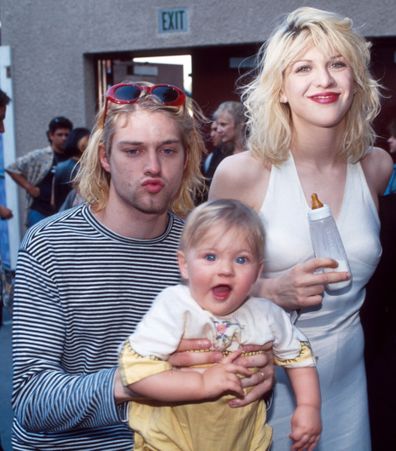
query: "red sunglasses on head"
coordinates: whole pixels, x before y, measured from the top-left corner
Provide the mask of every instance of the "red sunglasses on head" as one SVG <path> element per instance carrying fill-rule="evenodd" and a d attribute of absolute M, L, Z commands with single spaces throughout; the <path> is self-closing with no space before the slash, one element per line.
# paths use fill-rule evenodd
<path fill-rule="evenodd" d="M 150 86 L 131 83 L 120 83 L 110 87 L 107 92 L 103 117 L 103 127 L 106 119 L 108 104 L 109 101 L 116 104 L 132 104 L 138 101 L 138 99 L 145 95 L 151 95 L 157 98 L 163 105 L 179 107 L 185 104 L 186 95 L 183 91 L 175 86 L 167 84 L 159 84 Z"/>

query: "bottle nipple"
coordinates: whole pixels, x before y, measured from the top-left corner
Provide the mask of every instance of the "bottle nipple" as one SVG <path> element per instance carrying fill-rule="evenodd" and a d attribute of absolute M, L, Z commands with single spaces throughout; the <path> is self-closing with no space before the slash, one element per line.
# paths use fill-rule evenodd
<path fill-rule="evenodd" d="M 313 193 L 311 196 L 311 203 L 312 209 L 317 209 L 323 207 L 323 203 L 319 200 L 317 193 Z"/>

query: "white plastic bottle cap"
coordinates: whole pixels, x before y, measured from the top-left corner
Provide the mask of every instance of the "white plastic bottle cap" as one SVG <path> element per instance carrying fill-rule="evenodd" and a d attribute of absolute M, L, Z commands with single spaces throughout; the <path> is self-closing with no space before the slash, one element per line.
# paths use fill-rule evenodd
<path fill-rule="evenodd" d="M 325 203 L 322 207 L 315 209 L 309 209 L 308 212 L 308 216 L 309 220 L 318 220 L 326 218 L 330 216 L 331 216 L 331 212 L 330 207 L 326 204 Z"/>

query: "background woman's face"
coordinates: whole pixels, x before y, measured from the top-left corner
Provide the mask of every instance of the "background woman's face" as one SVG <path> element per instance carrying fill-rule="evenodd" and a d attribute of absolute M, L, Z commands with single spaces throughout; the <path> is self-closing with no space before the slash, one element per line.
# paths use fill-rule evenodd
<path fill-rule="evenodd" d="M 89 136 L 83 136 L 78 142 L 77 146 L 81 154 L 84 152 L 88 144 Z"/>
<path fill-rule="evenodd" d="M 236 129 L 235 122 L 232 116 L 228 112 L 224 112 L 218 115 L 217 121 L 217 132 L 221 138 L 223 143 L 234 142 L 236 135 Z"/>

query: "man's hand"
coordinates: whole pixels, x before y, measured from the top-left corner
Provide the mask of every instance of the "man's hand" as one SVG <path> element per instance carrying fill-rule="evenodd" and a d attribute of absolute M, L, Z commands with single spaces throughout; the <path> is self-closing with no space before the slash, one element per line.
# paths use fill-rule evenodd
<path fill-rule="evenodd" d="M 119 404 L 128 401 L 135 400 L 139 398 L 141 399 L 143 397 L 139 396 L 138 396 L 128 389 L 128 387 L 124 386 L 122 383 L 119 371 L 119 369 L 117 369 L 115 373 L 114 380 L 114 397 L 116 404 Z"/>
<path fill-rule="evenodd" d="M 31 185 L 25 190 L 34 198 L 37 198 L 40 194 L 40 189 L 38 187 Z"/>
<path fill-rule="evenodd" d="M 251 390 L 247 393 L 243 399 L 235 398 L 229 402 L 230 407 L 241 407 L 261 399 L 272 389 L 275 379 L 275 373 L 273 365 L 272 342 L 269 342 L 262 346 L 254 345 L 247 345 L 242 347 L 243 352 L 250 352 L 255 353 L 250 356 L 242 355 L 234 362 L 235 364 L 242 365 L 248 368 L 254 368 L 258 370 L 251 375 L 251 376 L 243 378 L 241 381 L 243 388 L 251 387 Z"/>
<path fill-rule="evenodd" d="M 12 218 L 13 216 L 12 210 L 4 206 L 1 206 L 0 204 L 0 218 L 4 220 L 6 220 Z"/>
<path fill-rule="evenodd" d="M 222 362 L 223 354 L 217 351 L 211 351 L 211 342 L 206 339 L 182 339 L 177 350 L 177 351 L 170 356 L 168 360 L 171 365 L 175 367 L 188 367 Z M 195 352 L 200 351 L 202 352 Z"/>
<path fill-rule="evenodd" d="M 250 376 L 251 372 L 245 366 L 234 364 L 242 351 L 236 351 L 224 358 L 222 362 L 209 367 L 202 372 L 203 386 L 203 397 L 210 399 L 216 398 L 226 393 L 232 393 L 242 398 L 244 397 L 244 392 L 239 375 Z"/>
<path fill-rule="evenodd" d="M 239 398 L 235 398 L 228 403 L 232 407 L 241 407 L 257 400 L 263 399 L 263 396 L 270 391 L 274 383 L 274 374 L 272 350 L 272 343 L 268 343 L 263 346 L 253 345 L 247 345 L 242 347 L 242 351 L 246 353 L 254 353 L 250 356 L 242 355 L 237 358 L 234 363 L 245 367 L 258 369 L 258 371 L 240 380 L 243 388 L 251 387 L 251 390 L 247 393 L 243 399 Z M 177 367 L 189 367 L 221 362 L 224 358 L 221 352 L 215 351 L 210 351 L 211 342 L 206 339 L 183 339 L 180 343 L 177 351 L 168 360 L 171 365 Z M 187 352 L 189 351 L 203 351 L 201 352 Z"/>

